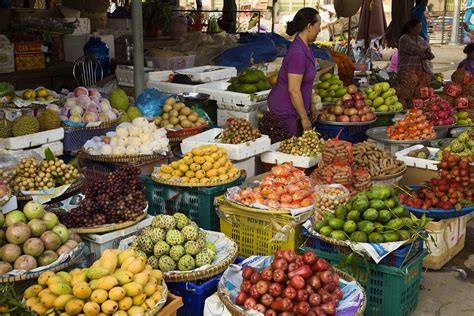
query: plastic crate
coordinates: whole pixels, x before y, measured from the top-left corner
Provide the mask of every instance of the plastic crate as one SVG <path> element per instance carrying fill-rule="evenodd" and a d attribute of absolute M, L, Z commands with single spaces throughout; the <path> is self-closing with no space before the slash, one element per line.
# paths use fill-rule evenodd
<path fill-rule="evenodd" d="M 64 141 L 63 139 L 64 146 L 64 152 L 73 152 L 81 149 L 86 142 L 90 139 L 96 136 L 100 136 L 104 135 L 108 132 L 114 131 L 119 122 L 117 124 L 113 124 L 109 127 L 102 128 L 86 129 L 68 129 L 64 131 Z"/>
<path fill-rule="evenodd" d="M 424 251 L 405 264 L 400 268 L 387 266 L 382 264 L 369 263 L 368 269 L 361 259 L 353 270 L 349 265 L 344 270 L 356 278 L 359 283 L 365 288 L 367 299 L 367 306 L 365 311 L 365 315 L 372 316 L 406 316 L 415 310 L 418 303 L 423 267 L 422 268 L 423 259 L 428 252 Z M 334 265 L 336 265 L 342 261 L 344 256 L 306 247 L 300 247 L 301 252 L 311 251 L 315 252 L 318 257 L 324 258 Z"/>
<path fill-rule="evenodd" d="M 423 247 L 424 243 L 422 238 L 418 238 L 414 243 L 407 245 L 401 247 L 396 250 L 385 257 L 379 264 L 396 267 L 401 267 L 405 263 L 409 261 L 413 258 L 418 255 L 423 251 Z M 319 239 L 315 236 L 312 235 L 305 229 L 302 235 L 304 240 L 303 246 L 308 248 L 317 249 L 330 253 L 345 255 L 352 252 L 350 247 L 337 246 Z"/>
<path fill-rule="evenodd" d="M 339 137 L 340 140 L 344 140 L 353 143 L 357 143 L 362 142 L 367 140 L 367 135 L 366 137 L 365 131 L 369 129 L 370 125 L 350 126 L 343 126 L 333 125 L 321 123 L 315 123 L 314 126 L 317 132 L 321 134 L 324 139 L 328 139 L 335 138 L 338 134 L 341 129 L 343 129 Z"/>
<path fill-rule="evenodd" d="M 161 70 L 176 70 L 194 67 L 196 55 L 181 55 L 183 56 L 167 57 L 145 57 L 146 63 L 148 67 L 158 68 Z"/>
<path fill-rule="evenodd" d="M 237 208 L 225 202 L 224 196 L 218 199 L 220 218 L 220 224 L 221 232 L 238 244 L 238 255 L 246 257 L 254 255 L 269 256 L 273 256 L 276 250 L 283 249 L 297 250 L 301 242 L 300 236 L 302 228 L 302 224 L 294 224 L 295 218 L 288 214 L 273 214 L 261 212 L 255 212 L 248 210 Z M 286 224 L 288 228 L 285 238 L 280 241 L 271 241 Z M 280 229 L 275 228 L 280 226 Z"/>
<path fill-rule="evenodd" d="M 200 227 L 206 230 L 219 231 L 219 218 L 215 210 L 214 201 L 215 197 L 223 194 L 228 188 L 240 185 L 247 178 L 243 176 L 233 182 L 228 184 L 211 187 L 198 187 L 194 188 L 188 187 L 178 187 L 161 184 L 154 182 L 150 176 L 143 176 L 140 178 L 144 181 L 146 189 L 145 194 L 149 205 L 148 212 L 153 215 L 164 214 L 173 214 L 176 212 L 181 212 L 188 216 L 191 220 L 195 221 Z"/>

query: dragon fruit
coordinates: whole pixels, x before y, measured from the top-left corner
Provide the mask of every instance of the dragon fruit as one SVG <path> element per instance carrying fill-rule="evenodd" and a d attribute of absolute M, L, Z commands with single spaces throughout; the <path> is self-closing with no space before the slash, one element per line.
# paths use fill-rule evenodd
<path fill-rule="evenodd" d="M 428 121 L 435 126 L 441 126 L 454 124 L 456 121 L 454 114 L 455 112 L 453 108 L 448 102 L 437 97 L 433 96 L 428 99 L 424 101 L 424 106 L 423 111 Z"/>

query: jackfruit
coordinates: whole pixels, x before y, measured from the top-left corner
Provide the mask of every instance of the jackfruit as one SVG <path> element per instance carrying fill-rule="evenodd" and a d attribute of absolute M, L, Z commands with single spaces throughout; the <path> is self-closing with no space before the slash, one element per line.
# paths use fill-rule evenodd
<path fill-rule="evenodd" d="M 0 119 L 0 138 L 4 138 L 11 137 L 12 135 L 12 123 L 9 121 L 5 119 Z"/>
<path fill-rule="evenodd" d="M 40 129 L 42 131 L 50 130 L 55 129 L 61 127 L 61 120 L 58 112 L 57 112 L 53 110 L 49 109 L 44 111 L 40 114 L 38 118 Z"/>
<path fill-rule="evenodd" d="M 30 116 L 21 116 L 17 118 L 16 118 L 13 123 L 12 132 L 14 137 L 32 134 L 39 132 L 40 128 L 38 120 L 34 117 Z"/>

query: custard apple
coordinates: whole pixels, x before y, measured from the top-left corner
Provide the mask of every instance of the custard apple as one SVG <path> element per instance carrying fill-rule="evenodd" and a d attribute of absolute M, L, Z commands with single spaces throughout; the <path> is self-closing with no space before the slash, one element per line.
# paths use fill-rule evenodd
<path fill-rule="evenodd" d="M 212 258 L 211 256 L 207 250 L 204 250 L 200 252 L 195 256 L 195 263 L 197 267 L 199 267 L 203 266 L 212 262 Z"/>
<path fill-rule="evenodd" d="M 164 241 L 159 241 L 154 245 L 153 252 L 154 256 L 158 257 L 158 258 L 169 253 L 170 249 L 170 246 Z"/>
<path fill-rule="evenodd" d="M 176 213 L 172 216 L 176 219 L 177 225 L 176 223 L 176 228 L 180 230 L 187 225 L 189 221 L 187 217 L 182 213 Z"/>
<path fill-rule="evenodd" d="M 158 258 L 154 256 L 150 256 L 147 260 L 147 264 L 148 264 L 154 269 L 159 269 L 159 260 Z"/>
<path fill-rule="evenodd" d="M 172 246 L 169 252 L 169 255 L 173 260 L 178 261 L 186 252 L 185 253 L 185 248 L 181 245 L 175 245 L 177 246 Z"/>
<path fill-rule="evenodd" d="M 181 257 L 178 263 L 178 269 L 182 271 L 187 271 L 191 270 L 195 268 L 195 261 L 192 256 L 188 255 L 183 255 L 185 256 Z"/>
<path fill-rule="evenodd" d="M 169 215 L 160 214 L 153 219 L 152 223 L 152 227 L 165 229 L 167 231 L 175 228 L 176 224 L 176 220 L 173 216 Z"/>
<path fill-rule="evenodd" d="M 162 241 L 164 240 L 166 235 L 166 231 L 163 229 L 159 228 L 155 228 L 149 227 L 149 229 L 145 232 L 144 236 L 145 235 L 152 240 L 153 243 L 157 243 L 158 241 Z"/>
<path fill-rule="evenodd" d="M 194 256 L 200 252 L 202 248 L 196 241 L 188 241 L 184 246 L 186 253 L 186 254 Z"/>
<path fill-rule="evenodd" d="M 153 248 L 154 246 L 151 240 L 145 236 L 141 235 L 136 238 L 136 247 L 140 250 L 146 253 L 150 253 L 153 252 Z"/>
<path fill-rule="evenodd" d="M 202 238 L 197 239 L 196 241 L 198 244 L 200 248 L 200 249 L 204 249 L 206 246 L 206 240 Z"/>
<path fill-rule="evenodd" d="M 181 231 L 181 232 L 186 240 L 190 241 L 191 240 L 196 240 L 199 234 L 199 230 L 196 226 L 192 225 L 186 225 Z"/>
<path fill-rule="evenodd" d="M 147 254 L 143 251 L 139 250 L 135 250 L 135 256 L 137 257 L 142 256 L 146 258 L 147 256 Z"/>
<path fill-rule="evenodd" d="M 159 268 L 162 272 L 166 272 L 175 270 L 176 268 L 176 264 L 174 260 L 170 257 L 166 255 L 162 256 L 161 256 L 159 260 Z"/>
<path fill-rule="evenodd" d="M 202 239 L 206 240 L 207 234 L 204 230 L 199 230 L 199 234 L 198 238 L 202 238 Z"/>
<path fill-rule="evenodd" d="M 168 231 L 166 235 L 166 242 L 170 245 L 172 246 L 176 245 L 180 245 L 184 243 L 184 238 L 180 231 L 175 229 L 172 229 Z"/>
<path fill-rule="evenodd" d="M 206 244 L 206 248 L 211 254 L 215 254 L 212 256 L 214 259 L 216 252 L 217 254 L 216 245 L 211 242 L 207 241 Z"/>

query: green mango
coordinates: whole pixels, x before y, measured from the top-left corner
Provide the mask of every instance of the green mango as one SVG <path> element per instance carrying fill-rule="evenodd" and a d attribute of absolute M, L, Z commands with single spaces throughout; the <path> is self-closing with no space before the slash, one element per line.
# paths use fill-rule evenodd
<path fill-rule="evenodd" d="M 375 230 L 375 224 L 369 221 L 365 220 L 363 220 L 357 224 L 358 228 L 358 230 L 363 232 L 367 234 L 369 234 Z"/>
<path fill-rule="evenodd" d="M 245 83 L 237 87 L 237 92 L 250 94 L 258 92 L 256 85 L 247 83 Z"/>
<path fill-rule="evenodd" d="M 383 234 L 383 235 L 385 242 L 395 242 L 399 240 L 399 236 L 397 232 L 387 232 Z"/>
<path fill-rule="evenodd" d="M 369 206 L 369 203 L 367 199 L 364 199 L 360 198 L 362 199 L 357 199 L 353 201 L 352 205 L 352 209 L 355 210 L 357 210 L 361 212 L 365 211 Z"/>
<path fill-rule="evenodd" d="M 336 218 L 333 218 L 329 219 L 328 223 L 330 227 L 336 230 L 339 230 L 343 228 L 344 222 L 342 219 Z"/>
<path fill-rule="evenodd" d="M 314 224 L 313 229 L 318 232 L 320 232 L 321 228 L 327 225 L 327 222 L 323 221 L 321 221 L 319 222 Z"/>
<path fill-rule="evenodd" d="M 378 212 L 377 210 L 373 208 L 369 208 L 362 215 L 365 220 L 371 221 L 373 222 L 377 220 L 378 216 Z"/>
<path fill-rule="evenodd" d="M 409 212 L 405 212 L 405 210 L 402 206 L 398 206 L 396 207 L 391 210 L 394 216 L 397 217 L 403 217 Z"/>
<path fill-rule="evenodd" d="M 399 239 L 400 240 L 407 240 L 411 238 L 411 233 L 407 230 L 400 230 L 398 231 Z"/>
<path fill-rule="evenodd" d="M 378 221 L 379 221 L 384 224 L 385 224 L 390 221 L 391 217 L 391 212 L 389 210 L 383 209 L 378 212 Z"/>
<path fill-rule="evenodd" d="M 357 222 L 359 221 L 361 217 L 361 213 L 359 211 L 355 210 L 351 210 L 347 215 L 347 220 L 351 220 Z"/>
<path fill-rule="evenodd" d="M 385 208 L 385 205 L 383 201 L 378 199 L 372 199 L 369 204 L 371 208 L 373 208 L 377 210 L 381 210 Z"/>
<path fill-rule="evenodd" d="M 399 218 L 394 218 L 396 219 L 392 219 L 385 225 L 394 230 L 401 230 L 399 229 L 403 228 L 404 224 L 403 220 Z"/>
<path fill-rule="evenodd" d="M 355 242 L 366 242 L 368 241 L 367 234 L 361 231 L 355 231 L 350 235 L 350 239 Z"/>
<path fill-rule="evenodd" d="M 345 233 L 350 234 L 357 230 L 357 223 L 351 220 L 349 220 L 344 223 L 343 228 L 344 232 L 347 232 Z"/>
<path fill-rule="evenodd" d="M 384 226 L 380 222 L 376 222 L 374 223 L 375 229 L 375 231 L 381 233 L 385 230 Z"/>
<path fill-rule="evenodd" d="M 339 230 L 333 230 L 330 235 L 331 238 L 338 240 L 346 240 L 347 238 L 344 232 L 345 231 Z"/>
<path fill-rule="evenodd" d="M 329 237 L 333 230 L 330 226 L 323 226 L 320 230 L 319 232 L 321 235 Z"/>
<path fill-rule="evenodd" d="M 335 212 L 335 216 L 340 219 L 344 221 L 348 212 L 344 205 L 340 205 L 336 208 Z"/>
<path fill-rule="evenodd" d="M 384 241 L 384 237 L 381 233 L 375 232 L 373 232 L 369 234 L 368 239 L 370 243 L 383 243 Z"/>

